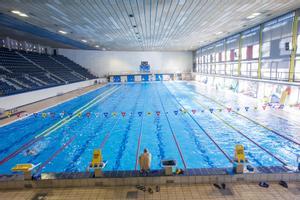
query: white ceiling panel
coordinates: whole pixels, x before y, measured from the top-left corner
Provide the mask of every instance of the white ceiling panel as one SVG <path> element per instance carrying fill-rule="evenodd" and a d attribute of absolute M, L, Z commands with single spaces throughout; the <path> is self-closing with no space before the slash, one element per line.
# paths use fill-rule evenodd
<path fill-rule="evenodd" d="M 37 26 L 44 28 L 52 32 L 58 33 L 59 29 L 69 32 L 65 36 L 77 41 L 87 40 L 87 44 L 92 47 L 99 45 L 100 49 L 104 48 L 110 50 L 169 50 L 173 51 L 184 50 L 194 50 L 204 45 L 262 22 L 300 7 L 300 0 L 237 0 L 0 0 L 0 12 L 13 16 Z M 27 14 L 30 17 L 24 18 L 17 16 L 10 12 L 12 10 L 18 10 Z M 245 19 L 250 15 L 257 12 L 262 14 L 251 20 Z M 215 34 L 221 32 L 223 34 Z"/>

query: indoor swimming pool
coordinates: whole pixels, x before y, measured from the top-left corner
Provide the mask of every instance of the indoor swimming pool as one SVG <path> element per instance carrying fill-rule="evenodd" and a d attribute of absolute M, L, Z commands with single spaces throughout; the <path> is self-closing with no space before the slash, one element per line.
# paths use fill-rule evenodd
<path fill-rule="evenodd" d="M 111 84 L 22 119 L 0 128 L 0 174 L 12 174 L 11 169 L 15 164 L 28 163 L 39 164 L 37 172 L 85 172 L 92 159 L 94 149 L 102 148 L 102 154 L 107 163 L 105 170 L 138 170 L 138 156 L 146 147 L 152 155 L 151 169 L 161 169 L 161 160 L 170 159 L 177 160 L 177 168 L 224 168 L 232 166 L 235 144 L 244 144 L 246 157 L 252 166 L 297 166 L 297 155 L 300 155 L 300 121 L 295 118 L 289 119 L 270 109 L 265 110 L 253 99 L 227 91 L 218 90 L 196 82 L 167 82 Z"/>

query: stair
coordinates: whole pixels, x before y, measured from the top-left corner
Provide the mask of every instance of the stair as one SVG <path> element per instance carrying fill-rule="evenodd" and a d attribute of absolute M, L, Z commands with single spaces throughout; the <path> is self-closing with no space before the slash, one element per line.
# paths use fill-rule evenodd
<path fill-rule="evenodd" d="M 59 64 L 70 70 L 73 75 L 81 79 L 86 80 L 86 77 L 83 76 L 72 69 L 64 64 L 57 60 L 51 56 L 49 56 L 50 58 Z"/>
<path fill-rule="evenodd" d="M 21 86 L 23 86 L 23 88 L 32 88 L 30 86 L 14 78 L 9 77 L 11 78 L 10 79 Z"/>
<path fill-rule="evenodd" d="M 67 82 L 63 79 L 57 76 L 44 68 L 34 62 L 33 61 L 22 54 L 16 51 L 15 53 L 22 57 L 37 67 L 41 69 L 49 74 L 52 74 L 50 75 L 56 78 L 62 82 L 64 82 L 66 84 Z M 56 80 L 55 80 L 56 82 L 58 81 Z M 59 81 L 58 83 L 60 83 Z"/>
<path fill-rule="evenodd" d="M 0 69 L 1 69 L 8 72 L 9 73 L 13 73 L 13 72 L 0 65 Z"/>
<path fill-rule="evenodd" d="M 34 78 L 29 76 L 29 74 L 28 76 L 27 74 L 23 77 L 29 81 L 34 83 L 39 86 L 43 86 L 45 84 L 42 84 L 34 79 Z"/>
<path fill-rule="evenodd" d="M 12 86 L 17 90 L 23 89 L 21 87 L 12 82 L 8 80 L 7 81 L 7 77 L 3 77 L 5 78 L 2 78 L 2 81 L 6 83 L 11 86 Z"/>
<path fill-rule="evenodd" d="M 38 83 L 39 83 L 43 85 L 47 85 L 49 84 L 41 80 L 36 77 L 31 75 L 32 76 L 28 75 L 29 78 L 30 76 L 30 78 L 35 80 L 37 84 Z"/>

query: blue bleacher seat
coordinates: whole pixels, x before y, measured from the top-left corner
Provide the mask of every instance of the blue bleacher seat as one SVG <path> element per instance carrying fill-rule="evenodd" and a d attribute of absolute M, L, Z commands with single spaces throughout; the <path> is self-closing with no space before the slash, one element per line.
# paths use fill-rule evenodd
<path fill-rule="evenodd" d="M 63 56 L 58 55 L 56 56 L 50 56 L 45 54 L 41 54 L 33 52 L 29 52 L 14 50 L 10 50 L 6 48 L 0 47 L 0 96 L 10 95 L 23 92 L 50 87 L 92 79 L 98 78 L 87 71 L 87 70 L 76 63 Z M 10 84 L 6 83 L 9 82 Z"/>

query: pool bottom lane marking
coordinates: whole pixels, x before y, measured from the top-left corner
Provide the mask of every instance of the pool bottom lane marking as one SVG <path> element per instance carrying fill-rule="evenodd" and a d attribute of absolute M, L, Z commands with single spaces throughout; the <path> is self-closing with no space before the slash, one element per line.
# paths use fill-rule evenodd
<path fill-rule="evenodd" d="M 136 158 L 135 167 L 135 172 L 137 169 L 139 158 L 140 147 L 142 135 L 143 126 L 144 114 L 142 114 L 141 119 L 142 117 L 139 130 L 139 132 L 138 145 L 137 146 L 136 155 L 135 160 Z M 145 100 L 146 98 L 145 96 L 143 103 L 143 107 L 142 112 L 144 113 L 145 104 Z M 147 92 L 144 93 L 147 94 Z"/>
<path fill-rule="evenodd" d="M 215 145 L 223 154 L 229 161 L 231 163 L 233 163 L 233 161 L 230 157 L 217 143 L 210 135 L 199 123 L 190 113 L 188 110 L 187 113 L 191 118 L 198 126 L 206 135 Z M 169 90 L 167 87 L 167 86 L 164 85 L 167 90 L 169 93 L 182 108 L 186 110 L 185 108 L 177 99 Z"/>
<path fill-rule="evenodd" d="M 226 125 L 237 132 L 238 133 L 243 136 L 258 147 L 264 151 L 272 157 L 274 158 L 285 166 L 288 165 L 285 162 L 272 153 L 267 150 L 267 149 L 263 147 L 253 140 L 247 136 L 239 130 L 230 124 L 215 113 L 212 113 L 212 114 Z M 207 110 L 208 107 L 202 104 L 197 100 L 193 100 L 197 103 L 204 108 L 206 108 Z"/>
<path fill-rule="evenodd" d="M 135 115 L 131 114 L 128 120 L 128 125 L 126 126 L 126 130 L 124 131 L 123 138 L 121 138 L 121 143 L 119 147 L 118 154 L 117 152 L 115 164 L 113 168 L 113 170 L 117 171 L 119 168 L 121 164 L 121 160 L 126 149 L 126 144 L 127 146 L 129 136 L 128 135 L 131 130 L 132 126 L 132 122 L 134 121 L 134 116 Z M 137 103 L 140 98 L 142 94 L 142 88 L 137 92 L 136 93 L 136 98 L 134 103 L 132 107 L 132 112 L 130 113 L 135 113 L 137 108 Z"/>
<path fill-rule="evenodd" d="M 99 147 L 101 150 L 103 148 L 108 139 L 110 135 L 110 131 L 109 133 L 108 131 L 101 143 Z"/>
<path fill-rule="evenodd" d="M 107 132 L 100 145 L 99 146 L 100 149 L 103 149 L 104 147 L 104 146 L 108 140 L 111 134 L 111 133 L 114 129 L 118 123 L 120 119 L 120 117 L 117 118 L 119 119 L 116 119 L 112 128 Z"/>
<path fill-rule="evenodd" d="M 300 142 L 299 142 L 288 137 L 270 128 L 269 128 L 266 126 L 246 116 L 234 110 L 231 111 L 238 115 L 239 115 L 252 122 L 264 128 L 281 137 L 289 141 L 298 145 L 300 145 Z M 226 108 L 228 107 L 214 99 L 203 94 L 199 92 L 193 92 L 200 95 L 207 99 L 208 99 L 225 108 Z"/>
<path fill-rule="evenodd" d="M 76 169 L 76 164 L 83 154 L 88 148 L 88 147 L 92 141 L 93 142 L 98 133 L 95 129 L 97 130 L 101 130 L 104 124 L 109 120 L 114 118 L 116 118 L 112 116 L 110 117 L 106 117 L 100 121 L 102 122 L 98 124 L 96 128 L 92 129 L 95 131 L 87 137 L 87 141 L 86 139 L 85 142 L 80 145 L 80 148 L 77 148 L 73 156 L 72 161 L 67 166 L 64 171 L 74 171 L 75 167 Z M 113 110 L 114 112 L 118 106 L 123 101 L 124 97 L 127 93 L 125 93 L 129 90 L 127 89 L 121 93 L 123 94 L 117 97 L 118 101 L 118 103 L 117 104 L 113 104 L 113 106 L 110 110 L 110 114 Z M 111 121 L 114 122 L 114 127 L 120 118 L 118 117 L 115 119 Z M 104 141 L 106 142 L 110 135 L 110 132 L 107 132 L 105 136 L 106 140 Z M 103 147 L 104 145 L 106 143 L 103 143 Z M 103 135 L 105 132 L 104 130 L 104 132 Z"/>
<path fill-rule="evenodd" d="M 40 165 L 35 174 L 39 174 L 44 167 L 49 163 L 57 156 L 70 144 L 75 140 L 76 136 L 71 137 L 62 147 L 61 147 L 53 154 L 52 155 L 52 156 L 48 158 L 45 162 Z"/>
<path fill-rule="evenodd" d="M 163 109 L 163 111 L 165 114 L 168 124 L 172 134 L 174 140 L 179 153 L 185 169 L 186 171 L 187 167 L 187 166 L 185 161 L 180 147 L 177 140 L 174 132 L 170 122 L 167 113 L 166 115 L 166 111 L 161 99 L 161 97 L 158 91 L 158 90 L 156 86 L 156 91 L 158 95 L 161 105 Z"/>
<path fill-rule="evenodd" d="M 43 134 L 39 134 L 39 136 L 34 138 L 29 141 L 21 146 L 21 147 L 1 160 L 0 161 L 0 165 L 4 164 L 5 163 L 9 160 L 11 159 L 27 148 L 40 140 L 50 134 L 45 134 L 48 133 L 44 131 Z M 110 92 L 106 91 L 106 93 L 104 97 L 99 99 L 97 102 L 97 103 L 110 95 L 120 88 L 120 87 L 115 88 L 117 89 L 112 88 L 111 90 L 110 88 Z M 66 121 L 65 123 L 66 118 L 65 118 L 60 121 L 64 121 L 64 124 L 60 124 L 60 127 L 57 127 L 57 125 L 53 125 L 52 127 L 56 126 L 55 127 L 57 128 L 55 130 L 56 130 L 70 121 L 74 119 L 77 115 L 72 116 L 74 117 L 69 118 L 67 122 Z M 91 107 L 95 104 L 90 104 L 91 106 L 85 109 L 87 109 Z M 48 130 L 52 132 L 54 131 L 54 130 L 50 130 L 50 128 L 45 131 L 47 131 Z M 99 96 L 104 94 L 103 93 L 99 95 Z M 57 122 L 60 123 L 62 122 Z"/>
<path fill-rule="evenodd" d="M 27 148 L 41 139 L 42 138 L 36 138 L 32 140 L 31 140 L 28 142 L 24 144 L 18 149 L 12 153 L 8 155 L 8 156 L 4 158 L 0 161 L 0 165 L 4 164 L 6 162 L 17 155 L 21 152 Z"/>
<path fill-rule="evenodd" d="M 137 148 L 136 152 L 136 156 L 135 160 L 136 158 L 135 166 L 135 170 L 137 170 L 138 163 L 139 157 L 140 146 L 142 134 L 143 125 L 143 121 L 144 115 L 142 115 L 142 117 L 140 127 L 140 131 L 139 135 Z M 143 110 L 144 112 L 144 109 Z"/>

